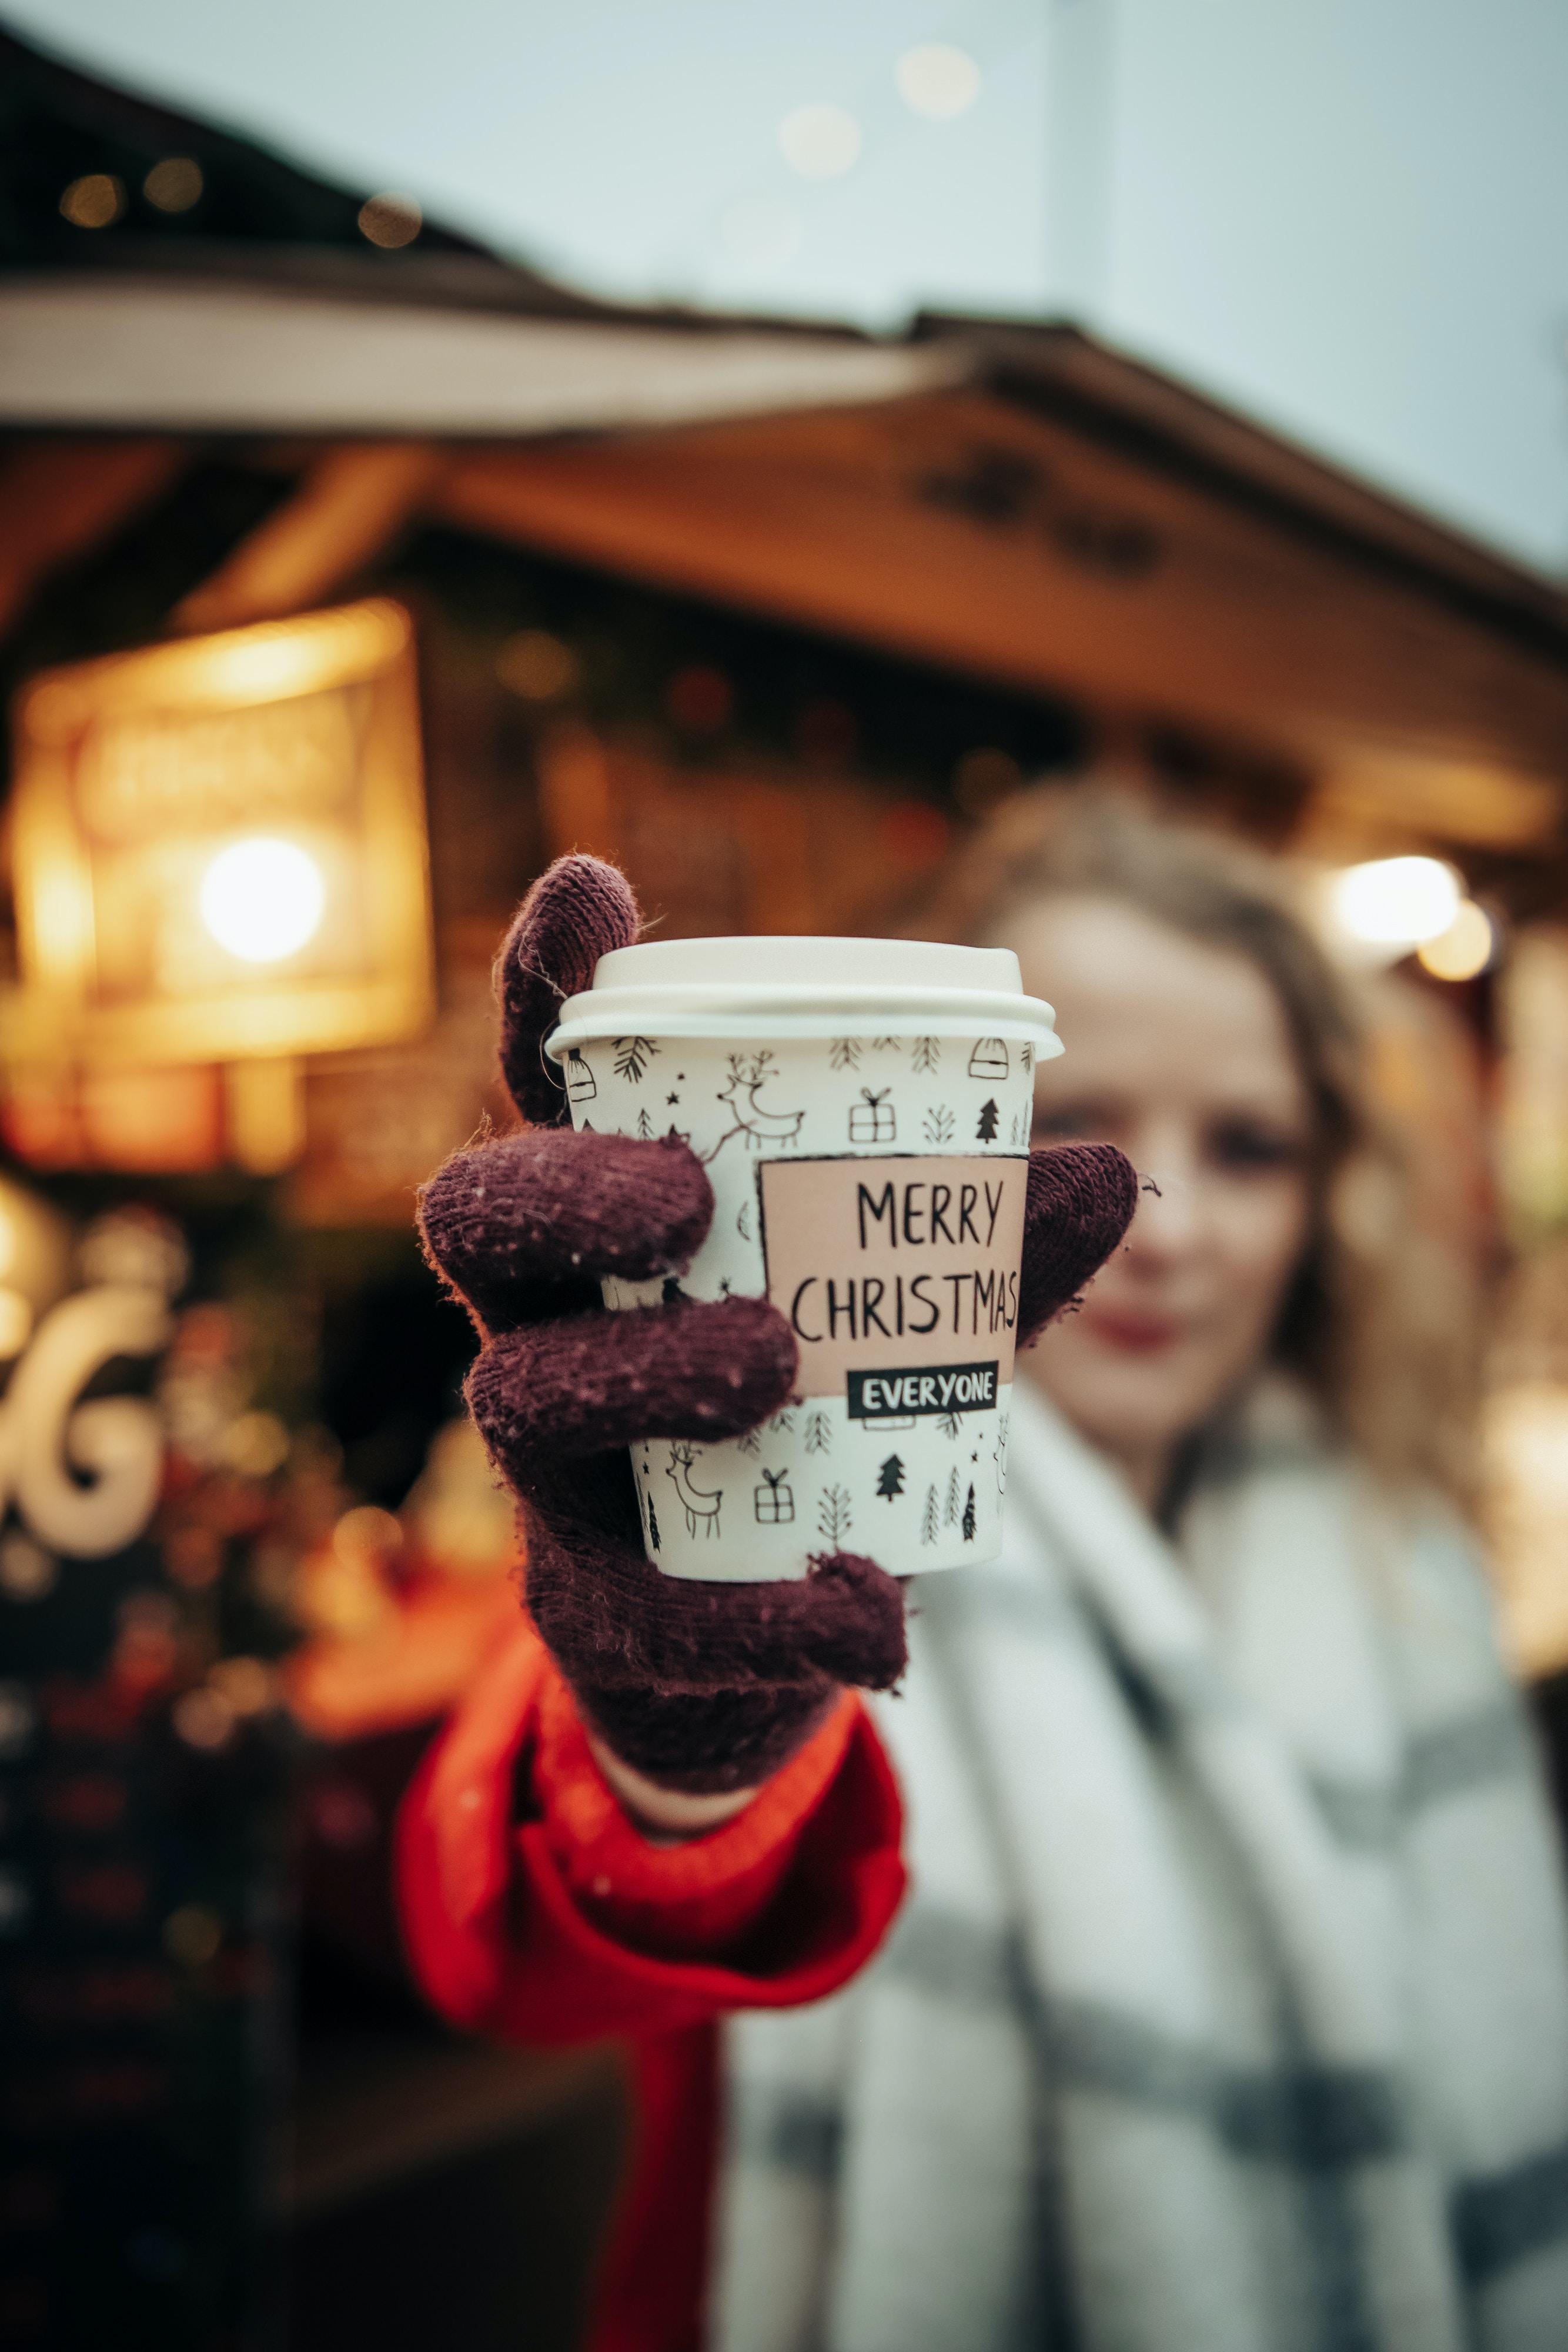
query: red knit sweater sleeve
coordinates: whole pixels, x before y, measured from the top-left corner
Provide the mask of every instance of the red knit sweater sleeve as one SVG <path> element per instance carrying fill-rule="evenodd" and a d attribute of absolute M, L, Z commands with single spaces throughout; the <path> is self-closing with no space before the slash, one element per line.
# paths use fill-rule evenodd
<path fill-rule="evenodd" d="M 901 1811 L 894 1777 L 862 1706 L 851 1696 L 734 1822 L 682 1845 L 657 1846 L 635 1830 L 595 1766 L 568 1692 L 526 1622 L 456 1708 L 407 1793 L 398 1825 L 399 1894 L 403 1932 L 414 1970 L 432 2001 L 457 2023 L 501 2036 L 539 2042 L 672 2032 L 733 2009 L 792 2005 L 822 1997 L 851 1978 L 882 1941 L 902 1898 Z"/>

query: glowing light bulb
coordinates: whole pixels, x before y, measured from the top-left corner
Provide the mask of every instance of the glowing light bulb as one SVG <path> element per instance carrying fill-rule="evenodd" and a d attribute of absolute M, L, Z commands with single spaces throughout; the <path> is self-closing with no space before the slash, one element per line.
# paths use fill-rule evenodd
<path fill-rule="evenodd" d="M 786 162 L 803 177 L 822 180 L 837 177 L 850 171 L 860 157 L 862 135 L 857 120 L 843 108 L 826 102 L 800 107 L 784 117 L 778 129 L 778 144 Z"/>
<path fill-rule="evenodd" d="M 1455 982 L 1474 978 L 1488 968 L 1496 950 L 1496 938 L 1490 919 L 1478 903 L 1466 899 L 1447 929 L 1420 947 L 1418 960 L 1424 968 L 1436 978 Z"/>
<path fill-rule="evenodd" d="M 1423 856 L 1404 856 L 1367 862 L 1347 868 L 1335 878 L 1331 894 L 1333 919 L 1343 933 L 1362 946 L 1404 951 L 1436 939 L 1452 926 L 1461 903 L 1460 885 L 1451 868 L 1436 859 Z"/>
<path fill-rule="evenodd" d="M 894 75 L 899 94 L 913 111 L 931 119 L 950 119 L 967 110 L 979 94 L 981 77 L 975 60 L 956 47 L 939 43 L 918 44 L 899 58 Z"/>
<path fill-rule="evenodd" d="M 235 842 L 216 855 L 206 867 L 200 886 L 199 905 L 203 923 L 217 943 L 240 961 L 257 963 L 276 962 L 299 951 L 318 931 L 325 908 L 325 887 L 318 864 L 298 845 L 279 838 L 257 836 Z"/>

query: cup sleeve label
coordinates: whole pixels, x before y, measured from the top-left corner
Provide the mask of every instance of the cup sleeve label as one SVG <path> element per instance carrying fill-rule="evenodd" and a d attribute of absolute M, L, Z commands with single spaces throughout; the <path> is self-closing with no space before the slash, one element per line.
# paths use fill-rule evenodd
<path fill-rule="evenodd" d="M 988 1361 L 873 1371 L 853 1369 L 847 1373 L 847 1405 L 850 1419 L 868 1422 L 909 1420 L 922 1416 L 994 1409 L 998 1406 L 999 1361 L 994 1358 Z"/>
<path fill-rule="evenodd" d="M 998 1388 L 1011 1381 L 1027 1178 L 1024 1158 L 892 1156 L 794 1159 L 762 1162 L 757 1175 L 768 1297 L 790 1324 L 799 1349 L 800 1392 L 808 1396 L 845 1395 L 852 1417 L 867 1421 L 995 1408 Z"/>

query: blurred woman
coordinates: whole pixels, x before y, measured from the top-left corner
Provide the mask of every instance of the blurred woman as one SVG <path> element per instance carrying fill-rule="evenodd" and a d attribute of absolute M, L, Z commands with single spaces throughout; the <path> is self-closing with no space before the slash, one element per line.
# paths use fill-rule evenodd
<path fill-rule="evenodd" d="M 1125 1244 L 1021 1364 L 1013 1403 L 1006 1554 L 996 1567 L 913 1580 L 906 1672 L 894 1693 L 843 1706 L 804 1715 L 780 1751 L 755 1736 L 725 1598 L 683 1628 L 684 1681 L 643 1664 L 633 1706 L 573 1613 L 602 1567 L 593 1498 L 563 1514 L 519 1424 L 517 1370 L 557 1359 L 489 1337 L 471 1393 L 495 1456 L 529 1502 L 529 1608 L 560 1669 L 560 1697 L 520 1664 L 502 1696 L 476 1693 L 416 1792 L 404 1822 L 408 1931 L 433 1990 L 466 2021 L 524 2033 L 620 2027 L 641 2037 L 643 2142 L 595 2344 L 758 2352 L 989 2352 L 1021 2345 L 1143 2352 L 1548 2352 L 1568 2313 L 1568 1942 L 1552 1832 L 1461 1517 L 1463 1347 L 1454 1287 L 1400 1209 L 1399 1169 L 1366 1115 L 1358 1028 L 1343 989 L 1260 865 L 1092 798 L 1017 803 L 964 861 L 933 935 L 1013 946 L 1069 1047 L 1040 1076 L 1039 1108 L 1039 1181 L 1057 1227 L 1093 1222 L 1085 1201 L 1121 1148 L 1143 1186 Z M 444 1171 L 425 1200 L 431 1249 L 472 1301 L 506 1255 L 492 1203 L 510 1184 L 566 1259 L 548 1161 L 486 1162 L 480 1214 L 470 1173 Z M 806 1588 L 759 1587 L 808 1664 L 838 1685 L 891 1678 L 838 1629 L 824 1648 Z M 870 1563 L 829 1562 L 837 1609 L 863 1629 L 883 1599 Z M 769 1332 L 734 1327 L 729 1344 L 755 1421 Z M 758 1679 L 768 1722 L 803 1680 L 776 1654 Z M 716 1723 L 760 1769 L 711 1769 Z M 694 1665 L 705 1641 L 733 1653 L 709 1689 Z"/>

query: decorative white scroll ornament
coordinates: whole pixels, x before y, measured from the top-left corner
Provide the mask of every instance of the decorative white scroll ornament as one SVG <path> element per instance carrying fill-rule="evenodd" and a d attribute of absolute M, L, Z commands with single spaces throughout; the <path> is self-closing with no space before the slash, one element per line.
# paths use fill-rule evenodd
<path fill-rule="evenodd" d="M 0 1515 L 12 1500 L 34 1537 L 56 1551 L 73 1558 L 104 1558 L 124 1548 L 145 1528 L 158 1499 L 164 1443 L 159 1415 L 148 1401 L 129 1396 L 76 1402 L 97 1373 L 116 1358 L 156 1355 L 170 1336 L 171 1318 L 164 1296 L 152 1288 L 99 1284 L 64 1299 L 45 1317 L 14 1370 L 0 1412 Z"/>

